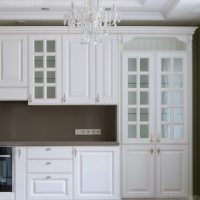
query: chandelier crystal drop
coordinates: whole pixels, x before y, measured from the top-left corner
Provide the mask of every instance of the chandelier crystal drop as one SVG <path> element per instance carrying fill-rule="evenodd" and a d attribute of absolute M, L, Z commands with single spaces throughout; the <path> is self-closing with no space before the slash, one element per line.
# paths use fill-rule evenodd
<path fill-rule="evenodd" d="M 74 4 L 73 0 L 71 3 L 71 7 L 67 9 L 66 15 L 64 17 L 64 25 L 68 25 L 69 28 L 77 28 L 80 30 L 81 34 L 81 38 L 80 43 L 84 44 L 88 44 L 91 40 L 92 41 L 96 44 L 102 41 L 103 37 L 109 34 L 109 27 L 114 26 L 116 26 L 118 22 L 120 22 L 119 14 L 116 10 L 116 4 L 114 4 L 112 8 L 105 8 L 99 5 L 99 0 L 85 0 L 84 2 L 84 6 L 80 8 L 76 7 L 75 9 Z"/>

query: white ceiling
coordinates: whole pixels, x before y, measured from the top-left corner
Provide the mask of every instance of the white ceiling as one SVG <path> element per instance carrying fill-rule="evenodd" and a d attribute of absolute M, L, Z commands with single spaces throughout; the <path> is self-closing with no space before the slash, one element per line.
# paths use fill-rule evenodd
<path fill-rule="evenodd" d="M 170 24 L 193 25 L 200 25 L 200 0 L 100 0 L 100 5 L 107 7 L 111 7 L 115 3 L 120 14 L 122 21 L 122 25 L 124 21 L 127 24 L 144 24 L 149 25 L 158 23 L 159 24 Z M 42 22 L 45 24 L 46 21 L 48 24 L 53 21 L 62 22 L 65 13 L 66 7 L 70 5 L 71 0 L 0 0 L 0 25 L 11 22 L 13 23 L 20 20 L 25 20 L 29 26 L 30 21 L 31 22 L 36 24 Z M 84 0 L 73 0 L 76 7 L 83 5 Z M 41 8 L 49 8 L 49 10 L 41 10 Z M 25 6 L 21 3 L 24 2 Z"/>

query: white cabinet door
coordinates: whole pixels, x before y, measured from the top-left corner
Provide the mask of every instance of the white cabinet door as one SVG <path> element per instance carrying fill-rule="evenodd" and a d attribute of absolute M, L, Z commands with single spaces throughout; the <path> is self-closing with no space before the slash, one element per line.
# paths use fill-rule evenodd
<path fill-rule="evenodd" d="M 188 108 L 187 109 L 188 103 L 188 98 L 187 93 L 188 84 L 187 77 L 189 73 L 189 69 L 187 66 L 187 57 L 186 53 L 179 53 L 175 52 L 173 53 L 159 53 L 157 57 L 157 83 L 158 81 L 157 88 L 157 131 L 160 136 L 162 143 L 173 143 L 171 142 L 180 143 L 185 143 L 187 140 L 188 127 L 187 126 L 188 122 L 187 118 Z"/>
<path fill-rule="evenodd" d="M 31 35 L 29 42 L 29 62 L 30 66 L 29 71 L 30 69 L 29 76 L 29 105 L 40 104 L 61 104 L 61 37 L 56 35 Z"/>
<path fill-rule="evenodd" d="M 28 196 L 28 200 L 58 200 L 56 199 L 63 200 L 68 200 L 72 199 L 72 175 L 70 174 L 29 174 L 28 177 L 28 191 L 27 189 Z"/>
<path fill-rule="evenodd" d="M 123 143 L 127 144 L 134 143 L 150 143 L 150 139 L 155 129 L 155 122 L 156 118 L 155 113 L 155 86 L 155 77 L 154 72 L 155 64 L 154 66 L 155 61 L 153 54 L 143 53 L 124 53 L 123 64 L 123 79 L 122 77 L 123 85 L 122 93 L 123 113 Z"/>
<path fill-rule="evenodd" d="M 117 104 L 118 102 L 118 62 L 119 58 L 118 43 L 117 37 L 115 35 L 111 35 L 113 36 L 106 37 L 104 41 L 96 46 L 96 56 L 95 54 L 96 60 L 96 90 L 96 94 L 95 99 L 96 97 L 96 103 L 101 104 Z"/>
<path fill-rule="evenodd" d="M 147 198 L 155 196 L 154 192 L 154 188 L 155 183 L 154 180 L 155 173 L 154 175 L 155 169 L 155 152 L 153 148 L 149 145 L 141 145 L 139 146 L 124 146 L 123 149 L 122 157 L 123 161 L 122 182 L 122 197 L 125 198 L 137 198 L 142 197 Z"/>
<path fill-rule="evenodd" d="M 27 100 L 27 38 L 26 36 L 18 35 L 7 36 L 5 35 L 1 35 L 0 38 L 0 100 Z"/>
<path fill-rule="evenodd" d="M 14 157 L 13 161 L 14 161 L 14 181 L 15 200 L 27 200 L 26 195 L 27 191 L 26 182 L 26 154 L 26 147 L 19 147 L 21 146 L 13 148 L 13 153 Z"/>
<path fill-rule="evenodd" d="M 157 149 L 156 155 L 157 161 L 156 171 L 157 177 L 157 193 L 158 197 L 168 197 L 170 198 L 175 197 L 185 197 L 188 195 L 187 192 L 187 175 L 188 173 L 186 169 L 188 164 L 187 161 L 187 148 L 188 147 L 179 145 L 180 146 L 170 146 L 166 145 L 168 146 L 158 146 Z"/>
<path fill-rule="evenodd" d="M 77 154 L 75 158 L 75 162 L 74 164 L 75 168 L 74 173 L 75 171 L 74 183 L 75 199 L 81 199 L 90 200 L 99 199 L 103 200 L 108 199 L 114 199 L 119 200 L 119 164 L 120 166 L 119 159 L 119 147 L 76 147 Z"/>
<path fill-rule="evenodd" d="M 80 38 L 81 37 L 77 36 L 68 35 L 63 37 L 63 102 L 67 104 L 90 104 L 94 103 L 95 77 L 94 54 L 94 50 L 91 45 L 80 44 Z"/>

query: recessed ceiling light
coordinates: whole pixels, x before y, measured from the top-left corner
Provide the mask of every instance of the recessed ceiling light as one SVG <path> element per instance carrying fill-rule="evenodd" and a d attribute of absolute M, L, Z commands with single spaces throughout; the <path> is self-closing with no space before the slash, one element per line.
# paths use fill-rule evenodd
<path fill-rule="evenodd" d="M 46 7 L 42 7 L 41 10 L 46 11 L 50 10 L 50 8 Z"/>
<path fill-rule="evenodd" d="M 26 24 L 28 22 L 21 20 L 19 21 L 14 22 L 17 24 Z"/>

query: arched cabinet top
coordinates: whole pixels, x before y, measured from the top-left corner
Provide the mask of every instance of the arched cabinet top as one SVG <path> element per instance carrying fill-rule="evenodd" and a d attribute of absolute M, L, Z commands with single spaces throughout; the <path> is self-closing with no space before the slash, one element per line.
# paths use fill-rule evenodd
<path fill-rule="evenodd" d="M 168 37 L 156 37 L 152 36 L 148 37 L 147 36 L 143 37 L 141 37 L 135 36 L 137 37 L 129 38 L 130 39 L 126 38 L 123 42 L 123 50 L 128 51 L 138 50 L 157 51 L 186 51 L 187 49 L 187 40 L 186 38 Z"/>

